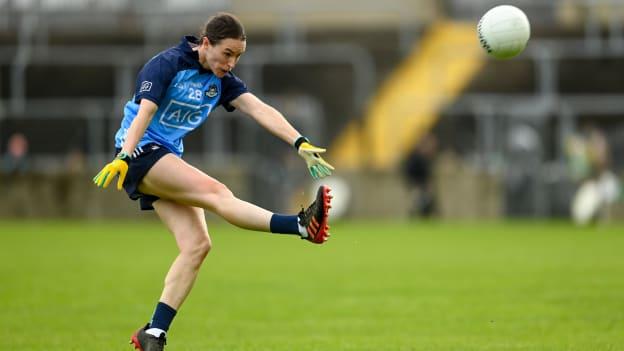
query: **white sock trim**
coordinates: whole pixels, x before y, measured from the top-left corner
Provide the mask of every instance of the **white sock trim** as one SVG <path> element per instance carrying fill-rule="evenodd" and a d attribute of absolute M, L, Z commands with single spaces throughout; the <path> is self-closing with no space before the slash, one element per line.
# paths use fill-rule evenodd
<path fill-rule="evenodd" d="M 164 330 L 157 328 L 150 328 L 145 331 L 148 334 L 155 336 L 156 338 L 160 337 L 161 334 L 165 334 L 166 336 L 166 332 Z"/>
<path fill-rule="evenodd" d="M 308 237 L 308 233 L 305 227 L 303 227 L 299 222 L 298 225 L 299 232 L 302 238 L 306 238 Z"/>

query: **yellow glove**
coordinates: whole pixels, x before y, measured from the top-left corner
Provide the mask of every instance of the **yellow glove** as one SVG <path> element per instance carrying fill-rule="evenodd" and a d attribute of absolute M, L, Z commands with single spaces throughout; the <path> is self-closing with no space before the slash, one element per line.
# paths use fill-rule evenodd
<path fill-rule="evenodd" d="M 295 143 L 298 153 L 305 161 L 310 173 L 314 179 L 322 178 L 331 175 L 334 167 L 325 161 L 319 154 L 325 152 L 325 149 L 310 144 L 307 138 L 300 136 Z"/>
<path fill-rule="evenodd" d="M 121 190 L 124 181 L 128 170 L 128 163 L 130 159 L 129 155 L 124 152 L 120 152 L 114 160 L 108 164 L 93 178 L 93 182 L 99 187 L 104 188 L 108 187 L 110 183 L 111 183 L 115 176 L 119 175 L 117 183 L 117 189 Z"/>

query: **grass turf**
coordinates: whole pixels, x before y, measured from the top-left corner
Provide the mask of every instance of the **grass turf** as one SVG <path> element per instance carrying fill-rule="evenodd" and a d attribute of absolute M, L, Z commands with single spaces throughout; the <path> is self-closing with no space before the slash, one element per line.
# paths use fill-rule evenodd
<path fill-rule="evenodd" d="M 170 329 L 168 350 L 265 350 L 269 351 L 294 350 L 406 350 L 624 350 L 624 226 L 615 226 L 581 229 L 562 223 L 540 222 L 478 223 L 400 223 L 371 221 L 341 223 L 332 227 L 333 238 L 324 246 L 315 246 L 291 237 L 247 232 L 225 224 L 210 225 L 214 248 L 207 258 L 194 289 Z M 0 350 L 130 350 L 127 340 L 132 331 L 148 320 L 160 294 L 164 274 L 176 254 L 175 242 L 158 222 L 1 221 L 0 226 Z"/>

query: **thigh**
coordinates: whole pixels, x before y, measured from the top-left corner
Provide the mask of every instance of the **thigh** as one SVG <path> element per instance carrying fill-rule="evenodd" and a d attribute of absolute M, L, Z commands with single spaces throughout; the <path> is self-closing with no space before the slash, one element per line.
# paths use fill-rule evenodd
<path fill-rule="evenodd" d="M 180 204 L 164 199 L 159 199 L 153 204 L 157 214 L 175 238 L 178 246 L 181 250 L 188 249 L 192 249 L 193 247 L 209 238 L 206 221 L 203 209 L 195 207 Z"/>
<path fill-rule="evenodd" d="M 143 193 L 158 196 L 159 198 L 171 200 L 178 203 L 198 207 L 203 207 L 207 203 L 213 203 L 210 198 L 211 195 L 217 196 L 224 191 L 229 191 L 223 184 L 173 154 L 167 154 L 158 161 L 146 174 L 139 185 L 139 191 Z"/>

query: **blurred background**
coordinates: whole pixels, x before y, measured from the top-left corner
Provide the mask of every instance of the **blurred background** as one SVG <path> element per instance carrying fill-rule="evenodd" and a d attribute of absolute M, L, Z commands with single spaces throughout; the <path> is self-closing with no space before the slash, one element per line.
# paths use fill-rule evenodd
<path fill-rule="evenodd" d="M 285 1 L 281 0 L 0 0 L 0 217 L 66 217 L 75 218 L 136 217 L 138 206 L 119 191 L 98 189 L 89 181 L 114 155 L 113 137 L 120 123 L 124 103 L 132 96 L 137 72 L 155 53 L 177 44 L 182 35 L 196 34 L 209 15 L 221 10 L 235 13 L 246 26 L 249 47 L 235 70 L 254 93 L 280 110 L 305 136 L 329 149 L 327 159 L 337 168 L 336 175 L 324 181 L 335 188 L 335 215 L 356 218 L 437 218 L 450 219 L 553 218 L 573 219 L 580 224 L 624 219 L 621 191 L 624 159 L 624 0 L 541 0 L 507 1 L 524 10 L 532 23 L 532 38 L 526 52 L 510 61 L 496 61 L 484 55 L 476 37 L 476 23 L 488 9 L 502 2 L 486 0 Z M 185 139 L 185 159 L 228 185 L 238 196 L 276 211 L 291 211 L 308 202 L 313 184 L 296 152 L 243 115 L 217 109 L 203 126 Z"/>

